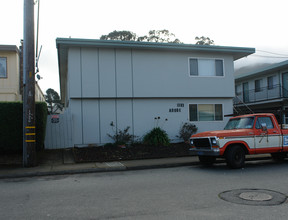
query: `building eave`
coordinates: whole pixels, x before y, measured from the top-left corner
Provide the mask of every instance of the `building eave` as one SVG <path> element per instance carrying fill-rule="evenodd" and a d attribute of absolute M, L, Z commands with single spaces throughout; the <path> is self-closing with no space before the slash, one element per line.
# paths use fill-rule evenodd
<path fill-rule="evenodd" d="M 136 41 L 126 41 L 106 40 L 86 39 L 64 38 L 56 38 L 56 45 L 58 49 L 69 47 L 81 47 L 114 48 L 137 49 L 148 49 L 155 50 L 153 49 L 161 50 L 182 51 L 201 52 L 220 53 L 231 54 L 235 60 L 242 58 L 255 53 L 255 48 L 239 47 L 224 46 L 204 45 L 187 44 L 167 43 L 142 42 Z"/>

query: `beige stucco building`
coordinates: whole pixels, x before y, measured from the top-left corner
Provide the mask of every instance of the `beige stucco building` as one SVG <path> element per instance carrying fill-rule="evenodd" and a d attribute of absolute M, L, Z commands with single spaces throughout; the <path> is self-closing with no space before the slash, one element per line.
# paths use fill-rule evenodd
<path fill-rule="evenodd" d="M 20 92 L 20 64 L 19 66 L 20 60 L 19 62 L 20 57 L 19 54 L 20 54 L 19 50 L 17 46 L 11 45 L 0 45 L 0 101 L 20 101 L 22 100 L 22 96 Z"/>
<path fill-rule="evenodd" d="M 21 60 L 20 62 L 21 56 L 21 50 L 19 50 L 17 46 L 13 45 L 0 45 L 0 101 L 22 101 L 23 82 L 22 75 Z M 35 101 L 45 101 L 44 95 L 40 88 L 36 82 L 35 89 Z"/>

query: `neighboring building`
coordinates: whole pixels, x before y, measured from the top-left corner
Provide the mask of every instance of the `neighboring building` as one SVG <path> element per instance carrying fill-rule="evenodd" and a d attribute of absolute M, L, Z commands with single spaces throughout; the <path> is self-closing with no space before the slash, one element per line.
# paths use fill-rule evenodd
<path fill-rule="evenodd" d="M 20 48 L 20 50 L 14 45 L 0 45 L 0 101 L 21 101 L 23 100 L 22 96 L 23 92 L 23 77 L 22 53 Z M 45 101 L 44 95 L 36 81 L 35 88 L 35 101 Z"/>
<path fill-rule="evenodd" d="M 111 123 L 118 129 L 122 130 L 129 126 L 129 133 L 141 137 L 157 125 L 165 129 L 172 141 L 178 141 L 177 136 L 182 123 L 189 122 L 193 123 L 198 127 L 198 131 L 221 129 L 225 126 L 227 120 L 224 115 L 233 113 L 233 99 L 235 95 L 234 72 L 233 61 L 249 55 L 255 52 L 255 48 L 230 47 L 197 45 L 138 42 L 110 41 L 64 38 L 60 38 L 56 40 L 58 52 L 61 98 L 65 104 L 66 112 L 72 115 L 73 123 L 73 145 L 102 144 L 113 141 L 106 134 L 113 134 Z"/>
<path fill-rule="evenodd" d="M 286 61 L 270 65 L 264 68 L 261 68 L 252 72 L 242 74 L 235 77 L 235 83 L 236 97 L 234 103 L 235 111 L 241 113 L 247 113 L 252 111 L 256 113 L 263 112 L 270 112 L 275 114 L 280 122 L 288 123 L 288 80 L 288 61 Z"/>
<path fill-rule="evenodd" d="M 35 84 L 35 101 L 41 102 L 45 102 L 45 98 L 44 94 L 41 89 L 37 82 Z"/>
<path fill-rule="evenodd" d="M 20 53 L 16 45 L 0 45 L 0 101 L 20 101 L 22 100 L 22 96 L 20 92 L 20 82 L 19 53 Z"/>

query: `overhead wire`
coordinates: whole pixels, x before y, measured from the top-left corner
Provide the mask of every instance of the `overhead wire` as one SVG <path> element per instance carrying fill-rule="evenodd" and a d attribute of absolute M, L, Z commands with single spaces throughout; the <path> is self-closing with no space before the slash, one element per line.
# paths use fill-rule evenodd
<path fill-rule="evenodd" d="M 271 52 L 263 50 L 257 50 L 257 51 L 271 54 L 281 56 L 288 56 L 288 54 L 283 54 Z"/>
<path fill-rule="evenodd" d="M 263 50 L 260 50 L 256 49 L 256 53 L 250 55 L 250 56 L 257 57 L 267 58 L 280 59 L 288 59 L 288 54 L 284 54 L 272 52 Z M 267 55 L 257 54 L 257 52 L 269 54 L 270 54 L 272 55 Z M 277 56 L 274 56 L 275 55 Z"/>

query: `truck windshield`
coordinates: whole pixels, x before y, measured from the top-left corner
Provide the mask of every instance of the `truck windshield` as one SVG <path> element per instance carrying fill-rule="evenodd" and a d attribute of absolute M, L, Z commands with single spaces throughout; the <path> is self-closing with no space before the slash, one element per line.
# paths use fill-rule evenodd
<path fill-rule="evenodd" d="M 243 117 L 245 118 L 240 118 L 230 119 L 224 129 L 224 130 L 239 129 L 248 129 L 253 127 L 254 121 L 254 117 Z"/>

